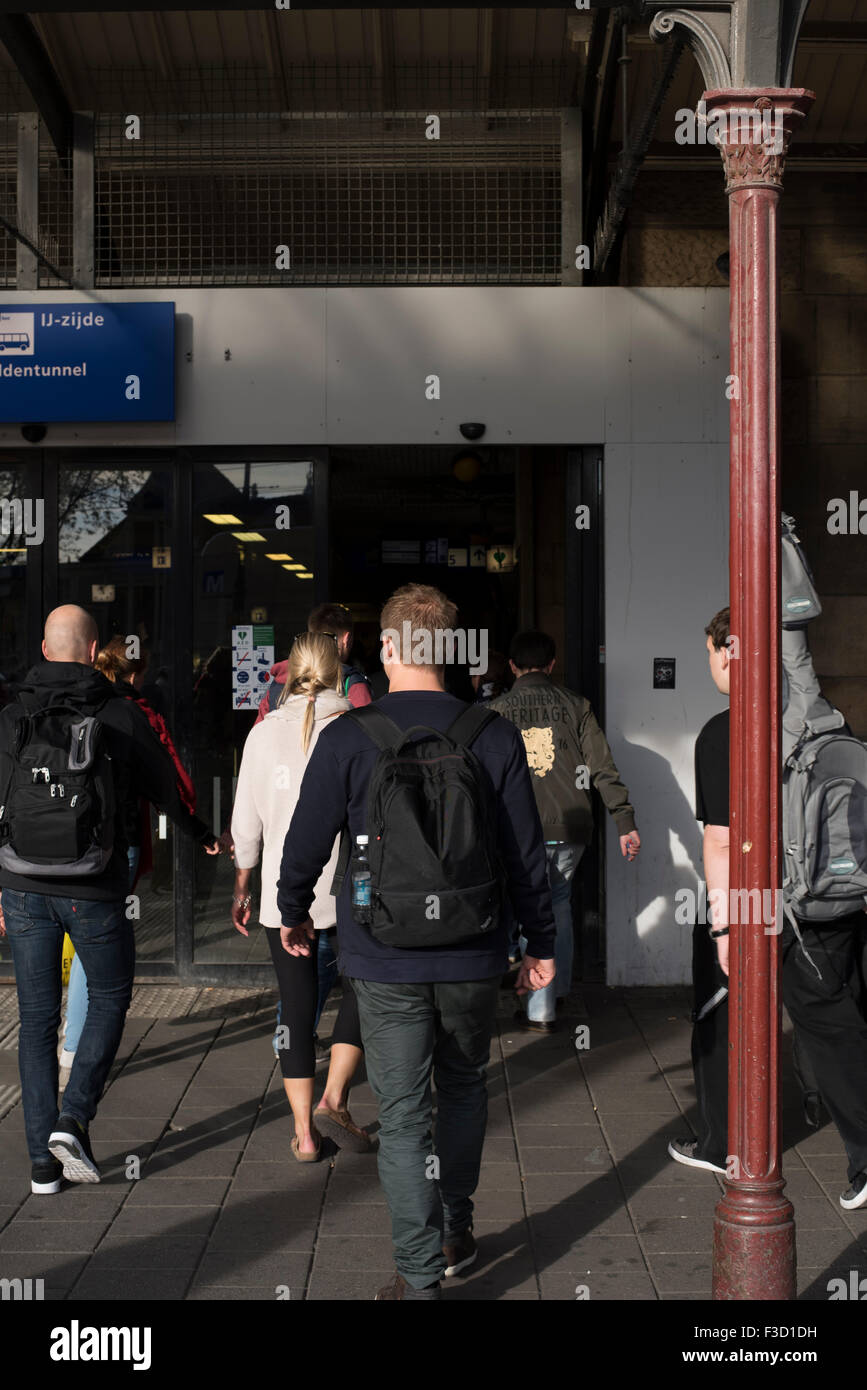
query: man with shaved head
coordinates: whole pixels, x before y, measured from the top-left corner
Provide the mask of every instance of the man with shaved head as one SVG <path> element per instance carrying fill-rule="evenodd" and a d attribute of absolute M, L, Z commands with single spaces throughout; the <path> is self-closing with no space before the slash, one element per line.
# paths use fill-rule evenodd
<path fill-rule="evenodd" d="M 128 862 L 126 828 L 142 797 L 164 811 L 183 832 L 216 853 L 216 841 L 204 823 L 185 809 L 178 792 L 174 765 L 138 705 L 93 667 L 100 640 L 94 617 L 80 607 L 65 604 L 48 614 L 42 645 L 43 662 L 32 668 L 15 698 L 0 713 L 0 934 L 7 935 L 12 949 L 21 1018 L 19 1061 L 26 1134 L 32 1166 L 32 1192 L 59 1192 L 61 1179 L 98 1183 L 100 1176 L 89 1142 L 89 1128 L 121 1038 L 133 984 L 135 953 L 132 918 L 127 916 Z M 58 1115 L 57 1032 L 60 1020 L 62 942 L 68 931 L 88 979 L 88 1013 Z"/>
<path fill-rule="evenodd" d="M 46 620 L 42 648 L 43 655 L 48 661 L 76 663 L 92 667 L 99 645 L 98 630 L 94 618 L 83 609 L 75 605 L 64 605 L 52 611 Z"/>

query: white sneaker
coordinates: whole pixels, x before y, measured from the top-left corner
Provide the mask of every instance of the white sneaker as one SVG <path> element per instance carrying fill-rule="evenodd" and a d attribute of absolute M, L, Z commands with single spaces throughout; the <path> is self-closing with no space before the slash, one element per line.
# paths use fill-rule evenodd
<path fill-rule="evenodd" d="M 867 1173 L 860 1173 L 853 1181 L 848 1188 L 839 1198 L 840 1205 L 845 1209 L 854 1210 L 867 1205 Z"/>
<path fill-rule="evenodd" d="M 707 1160 L 700 1159 L 696 1155 L 698 1145 L 697 1141 L 672 1140 L 668 1146 L 669 1156 L 679 1163 L 692 1167 L 708 1170 L 725 1175 L 726 1169 Z"/>

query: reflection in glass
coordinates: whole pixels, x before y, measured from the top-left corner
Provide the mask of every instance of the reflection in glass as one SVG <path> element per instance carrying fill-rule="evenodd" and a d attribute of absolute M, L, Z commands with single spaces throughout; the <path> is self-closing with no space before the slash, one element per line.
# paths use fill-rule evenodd
<path fill-rule="evenodd" d="M 175 734 L 173 659 L 175 598 L 171 586 L 171 518 L 172 472 L 168 462 L 150 468 L 90 467 L 76 463 L 62 464 L 58 472 L 58 586 L 60 603 L 76 603 L 92 612 L 97 622 L 101 646 L 113 636 L 137 637 L 149 662 L 140 691 Z M 142 861 L 151 865 L 136 885 L 141 915 L 136 924 L 136 949 L 139 962 L 174 959 L 174 920 L 173 827 L 166 817 L 144 808 L 142 835 L 150 834 L 150 854 L 143 848 Z"/>
<path fill-rule="evenodd" d="M 16 501 L 23 501 L 24 472 L 15 468 L 2 468 L 0 472 L 0 498 L 9 505 L 2 519 L 0 542 L 0 708 L 7 704 L 17 683 L 22 680 L 36 657 L 26 650 L 25 605 L 26 570 L 29 547 L 25 536 L 16 532 L 13 505 Z M 29 511 L 32 517 L 34 499 L 28 499 L 31 503 Z"/>
<path fill-rule="evenodd" d="M 246 709 L 233 710 L 232 628 L 245 623 L 272 630 L 276 663 L 286 659 L 293 634 L 304 627 L 313 602 L 311 584 L 297 575 L 313 571 L 313 464 L 308 461 L 276 462 L 239 461 L 202 464 L 196 471 L 194 486 L 194 641 L 193 646 L 194 774 L 201 815 L 217 835 L 229 828 L 234 790 L 244 742 L 255 721 L 259 703 L 267 697 L 271 673 L 266 667 L 253 672 Z M 235 932 L 228 915 L 235 874 L 232 859 L 227 854 L 217 859 L 195 858 L 195 962 L 267 963 L 270 959 L 264 935 L 254 918 L 248 939 Z M 287 571 L 285 564 L 300 564 L 301 571 Z"/>

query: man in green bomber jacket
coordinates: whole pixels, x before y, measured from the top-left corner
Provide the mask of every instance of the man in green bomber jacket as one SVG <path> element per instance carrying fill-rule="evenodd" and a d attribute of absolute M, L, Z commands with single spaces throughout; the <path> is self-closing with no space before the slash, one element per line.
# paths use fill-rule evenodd
<path fill-rule="evenodd" d="M 550 985 L 528 996 L 526 1017 L 521 1011 L 514 1018 L 532 1031 L 550 1032 L 555 1030 L 556 999 L 569 993 L 574 949 L 570 896 L 572 879 L 594 829 L 590 785 L 594 784 L 616 824 L 622 854 L 631 862 L 638 855 L 640 841 L 626 787 L 621 780 L 606 739 L 587 700 L 550 680 L 556 657 L 555 641 L 543 631 L 526 631 L 516 635 L 510 647 L 510 667 L 517 679 L 509 692 L 492 700 L 490 707 L 515 724 L 522 734 L 544 835 L 556 925 L 556 976 Z"/>

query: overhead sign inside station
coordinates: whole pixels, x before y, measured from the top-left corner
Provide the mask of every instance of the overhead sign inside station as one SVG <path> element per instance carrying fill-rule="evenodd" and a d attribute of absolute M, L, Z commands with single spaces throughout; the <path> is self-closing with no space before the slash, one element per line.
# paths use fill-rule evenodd
<path fill-rule="evenodd" d="M 8 423 L 172 421 L 174 417 L 174 303 L 47 303 L 41 300 L 35 304 L 0 305 L 0 421 Z"/>

